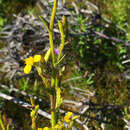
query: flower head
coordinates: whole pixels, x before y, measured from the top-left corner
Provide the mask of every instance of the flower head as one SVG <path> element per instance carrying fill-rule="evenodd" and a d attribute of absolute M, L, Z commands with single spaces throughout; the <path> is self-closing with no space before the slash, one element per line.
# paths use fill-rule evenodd
<path fill-rule="evenodd" d="M 26 65 L 24 68 L 24 73 L 27 74 L 31 71 L 32 66 L 30 65 Z"/>
<path fill-rule="evenodd" d="M 44 127 L 43 130 L 50 130 L 48 127 Z"/>
<path fill-rule="evenodd" d="M 45 128 L 38 128 L 38 130 L 51 130 L 47 127 L 43 127 Z"/>
<path fill-rule="evenodd" d="M 27 65 L 31 65 L 32 66 L 34 62 L 34 60 L 32 56 L 30 56 L 30 57 L 25 59 L 25 64 Z"/>
<path fill-rule="evenodd" d="M 30 56 L 31 57 L 27 58 L 24 60 L 26 65 L 24 68 L 24 72 L 25 74 L 29 74 L 29 72 L 30 72 L 32 67 L 35 62 L 37 62 L 41 61 L 41 55 L 35 55 L 34 57 Z"/>
<path fill-rule="evenodd" d="M 55 54 L 58 55 L 59 55 L 60 52 L 58 47 L 54 49 Z"/>
<path fill-rule="evenodd" d="M 35 55 L 34 58 L 34 62 L 39 62 L 41 59 L 41 55 Z"/>
<path fill-rule="evenodd" d="M 71 121 L 71 117 L 73 113 L 72 112 L 68 112 L 65 116 L 64 118 L 65 122 L 69 123 Z"/>

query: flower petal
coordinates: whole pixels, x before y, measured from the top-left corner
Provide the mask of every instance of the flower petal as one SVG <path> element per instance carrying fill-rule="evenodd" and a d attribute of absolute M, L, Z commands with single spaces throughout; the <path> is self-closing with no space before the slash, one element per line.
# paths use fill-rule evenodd
<path fill-rule="evenodd" d="M 58 47 L 54 49 L 55 54 L 58 56 L 60 52 Z"/>
<path fill-rule="evenodd" d="M 25 74 L 29 74 L 29 73 L 31 70 L 32 66 L 30 65 L 26 65 L 24 68 L 24 72 Z"/>
<path fill-rule="evenodd" d="M 43 130 L 43 128 L 38 128 L 38 130 Z"/>
<path fill-rule="evenodd" d="M 67 112 L 67 113 L 64 118 L 65 122 L 69 123 L 70 121 L 70 119 L 73 113 L 71 112 Z"/>
<path fill-rule="evenodd" d="M 39 62 L 41 59 L 41 55 L 35 55 L 34 58 L 34 62 Z"/>
<path fill-rule="evenodd" d="M 65 116 L 71 117 L 73 113 L 71 112 L 67 112 L 67 115 Z"/>
<path fill-rule="evenodd" d="M 70 117 L 69 119 L 66 115 L 64 118 L 64 121 L 67 123 L 71 122 L 70 121 Z"/>
<path fill-rule="evenodd" d="M 30 56 L 30 57 L 25 59 L 25 64 L 27 65 L 31 65 L 32 66 L 34 62 L 34 60 L 32 56 Z"/>
<path fill-rule="evenodd" d="M 43 130 L 49 130 L 49 128 L 48 127 L 44 127 Z"/>

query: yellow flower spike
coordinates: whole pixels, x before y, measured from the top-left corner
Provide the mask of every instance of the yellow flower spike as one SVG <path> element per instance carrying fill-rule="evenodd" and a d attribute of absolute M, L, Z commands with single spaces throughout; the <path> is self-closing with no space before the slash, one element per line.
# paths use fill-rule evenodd
<path fill-rule="evenodd" d="M 26 65 L 24 68 L 24 72 L 25 74 L 29 74 L 31 70 L 32 66 L 30 65 Z"/>
<path fill-rule="evenodd" d="M 28 65 L 32 66 L 34 62 L 34 60 L 32 56 L 30 56 L 30 57 L 25 59 L 25 64 Z"/>
<path fill-rule="evenodd" d="M 34 62 L 38 62 L 41 61 L 41 55 L 35 55 L 34 58 Z"/>
<path fill-rule="evenodd" d="M 65 122 L 69 123 L 71 120 L 70 119 L 73 113 L 72 112 L 68 112 L 65 116 L 64 118 Z"/>

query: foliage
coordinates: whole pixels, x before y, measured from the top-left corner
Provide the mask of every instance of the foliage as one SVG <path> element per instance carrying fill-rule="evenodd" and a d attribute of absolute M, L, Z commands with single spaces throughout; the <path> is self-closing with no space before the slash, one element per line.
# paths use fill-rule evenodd
<path fill-rule="evenodd" d="M 124 117 L 129 121 L 128 99 L 129 101 L 128 91 L 128 87 L 129 81 L 123 80 L 121 71 L 122 72 L 124 68 L 121 63 L 124 55 L 128 52 L 127 48 L 121 43 L 115 43 L 110 40 L 102 38 L 96 35 L 93 31 L 100 32 L 104 34 L 122 39 L 128 42 L 129 38 L 129 34 L 127 37 L 124 32 L 125 31 L 120 31 L 125 28 L 127 32 L 129 28 L 128 16 L 127 9 L 126 11 L 128 1 L 123 2 L 122 0 L 118 3 L 118 0 L 112 1 L 104 0 L 101 4 L 104 2 L 104 5 L 107 6 L 106 4 L 111 5 L 108 7 L 108 11 L 114 24 L 108 24 L 102 21 L 100 14 L 98 16 L 96 13 L 92 16 L 92 20 L 85 16 L 81 14 L 77 16 L 77 23 L 75 26 L 69 25 L 69 27 L 77 31 L 77 33 L 86 33 L 88 30 L 89 35 L 80 35 L 76 37 L 72 37 L 72 47 L 73 53 L 76 59 L 72 64 L 77 65 L 79 71 L 75 71 L 71 72 L 72 78 L 76 76 L 80 76 L 83 78 L 77 81 L 73 81 L 74 86 L 81 88 L 95 90 L 96 95 L 89 100 L 97 105 L 96 109 L 94 108 L 94 104 L 90 105 L 90 109 L 86 112 L 86 117 L 93 117 L 87 122 L 90 129 L 101 129 L 102 121 L 104 122 L 105 129 L 123 129 L 125 123 Z M 63 74 L 65 67 L 62 63 L 67 54 L 63 56 L 63 50 L 66 40 L 65 30 L 66 30 L 64 22 L 62 20 L 58 22 L 58 24 L 61 36 L 60 43 L 59 47 L 55 48 L 53 38 L 53 27 L 56 8 L 54 8 L 49 25 L 45 19 L 41 17 L 40 18 L 45 26 L 49 33 L 50 43 L 50 48 L 44 56 L 38 55 L 25 59 L 25 63 L 26 65 L 24 71 L 27 75 L 34 67 L 37 70 L 38 74 L 41 78 L 43 85 L 40 84 L 39 80 L 35 80 L 34 87 L 33 89 L 28 80 L 23 79 L 19 81 L 19 85 L 22 90 L 25 91 L 29 89 L 40 90 L 38 87 L 43 87 L 43 91 L 38 92 L 42 95 L 45 94 L 50 96 L 50 100 L 51 106 L 50 110 L 52 115 L 51 125 L 52 129 L 61 129 L 64 127 L 63 121 L 69 124 L 70 129 L 71 128 L 76 118 L 72 113 L 66 114 L 63 119 L 60 118 L 59 113 L 59 109 L 63 101 L 62 96 L 61 79 L 67 76 Z M 35 106 L 32 102 L 32 110 L 31 114 L 32 122 L 32 128 L 36 130 L 36 118 L 38 118 L 37 114 L 39 106 Z M 103 109 L 107 106 L 110 107 L 106 104 L 111 104 L 116 105 L 125 104 L 127 108 L 123 109 L 121 108 L 117 109 Z M 1 25 L 9 18 L 10 20 L 10 16 L 8 12 L 18 13 L 20 9 L 15 11 L 15 5 L 13 9 L 8 9 L 4 12 L 8 14 L 4 21 Z M 6 6 L 10 3 L 10 6 L 13 6 L 13 2 L 6 2 L 1 0 L 1 9 Z M 51 63 L 51 72 L 48 74 L 48 62 Z M 117 28 L 116 24 L 121 27 L 121 29 Z M 93 24 L 88 24 L 90 20 Z M 36 59 L 36 63 L 35 60 L 37 56 L 41 58 Z M 43 129 L 49 129 L 47 126 Z M 14 2 L 18 2 L 18 0 L 15 0 Z M 105 10 L 103 16 L 106 13 Z M 50 79 L 48 81 L 48 75 Z M 99 118 L 101 120 L 95 120 Z M 38 128 L 39 130 L 44 128 Z M 1 19 L 3 20 L 3 15 Z M 72 69 L 71 67 L 69 71 Z M 58 128 L 61 126 L 62 128 Z"/>
<path fill-rule="evenodd" d="M 13 18 L 13 14 L 19 14 L 17 13 L 24 11 L 25 13 L 24 9 L 25 10 L 29 7 L 35 6 L 34 5 L 36 2 L 36 0 L 32 0 L 28 1 L 24 0 L 0 0 L 0 30 L 2 26 L 8 21 L 8 22 L 12 20 Z"/>
<path fill-rule="evenodd" d="M 129 32 L 130 28 L 130 24 L 129 26 L 130 22 L 130 14 L 127 12 L 130 12 L 130 7 L 128 6 L 130 3 L 130 1 L 128 0 L 123 1 L 123 0 L 116 0 L 112 2 L 110 7 L 108 9 L 109 13 L 110 11 L 111 16 L 112 17 L 110 17 L 113 22 L 122 28 L 126 30 L 127 33 L 128 31 L 127 38 L 129 41 L 130 39 L 130 30 Z"/>

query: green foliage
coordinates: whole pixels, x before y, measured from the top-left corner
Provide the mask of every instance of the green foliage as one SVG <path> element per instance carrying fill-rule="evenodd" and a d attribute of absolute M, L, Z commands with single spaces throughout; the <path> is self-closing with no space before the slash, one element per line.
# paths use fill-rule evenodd
<path fill-rule="evenodd" d="M 99 103 L 106 104 L 123 104 L 127 105 L 129 99 L 128 92 L 128 81 L 122 81 L 121 73 L 120 72 L 124 69 L 121 63 L 123 55 L 127 53 L 128 50 L 120 43 L 113 45 L 112 41 L 91 36 L 85 35 L 80 36 L 72 38 L 72 46 L 75 53 L 75 56 L 80 64 L 79 68 L 82 70 L 77 71 L 72 74 L 72 78 L 76 78 L 74 77 L 79 76 L 85 77 L 80 80 L 75 80 L 71 82 L 77 87 L 85 89 L 90 89 L 96 92 L 95 96 L 91 98 L 91 101 L 97 104 Z M 62 73 L 62 68 L 60 69 L 59 65 L 64 57 L 61 53 L 59 58 L 54 55 L 53 37 L 53 33 L 51 31 L 50 35 L 50 39 L 51 49 L 46 53 L 44 58 L 46 63 L 45 67 L 49 58 L 51 53 L 54 57 L 52 55 L 53 63 L 53 68 L 51 78 L 51 82 L 45 82 L 49 79 L 43 76 L 45 68 L 37 68 L 39 74 L 42 78 L 43 84 L 47 83 L 47 87 L 42 90 L 44 91 L 39 91 L 40 95 L 46 94 L 48 91 L 48 95 L 50 95 L 56 100 L 52 100 L 49 102 L 56 104 L 51 109 L 52 113 L 54 109 L 54 113 L 53 114 L 54 120 L 57 115 L 55 108 L 58 109 L 62 103 L 61 91 L 60 84 L 61 77 L 66 75 L 58 74 L 59 70 Z M 127 11 L 129 10 L 128 5 L 128 0 L 124 1 L 122 0 L 116 1 L 118 0 L 112 1 L 104 0 L 104 5 L 109 4 L 108 11 L 112 17 L 111 18 L 114 23 L 118 25 L 122 28 L 128 31 L 129 25 L 124 23 L 129 23 L 129 19 Z M 95 31 L 100 32 L 102 31 L 105 35 L 112 36 L 125 40 L 129 40 L 128 36 L 123 33 L 123 34 L 114 26 L 116 25 L 111 25 L 103 29 L 97 21 L 94 22 L 96 24 L 85 26 L 89 19 L 81 14 L 80 16 L 77 16 L 78 21 L 76 26 L 71 26 L 79 33 L 86 32 L 91 28 L 95 29 Z M 105 119 L 111 123 L 105 125 L 105 129 L 122 129 L 124 125 L 122 112 L 125 118 L 129 120 L 129 110 L 127 106 L 124 110 L 120 111 L 109 110 L 104 112 L 101 116 L 101 120 Z M 0 16 L 0 25 L 2 26 L 11 17 L 9 12 L 14 13 L 18 13 L 22 9 L 24 4 L 29 4 L 29 2 L 20 0 L 8 1 L 0 0 L 0 9 L 2 10 Z M 30 90 L 35 92 L 40 89 L 38 88 L 40 82 L 36 79 L 33 86 L 31 81 L 31 84 L 28 80 L 22 79 L 18 83 L 21 90 L 25 91 Z M 93 120 L 88 123 L 89 128 L 96 129 L 100 129 L 101 122 Z M 61 39 L 62 43 L 59 49 L 62 52 L 64 46 L 64 42 L 65 37 L 63 33 L 64 28 L 62 26 L 62 20 L 59 24 L 60 31 L 62 36 Z M 94 117 L 98 116 L 98 113 L 91 111 L 87 112 L 87 116 Z M 41 18 L 48 31 L 50 31 L 49 24 L 45 20 Z M 31 113 L 32 118 L 37 114 L 38 106 L 37 108 L 32 109 L 36 111 Z M 15 2 L 17 3 L 21 2 L 19 10 L 16 8 Z M 89 73 L 87 76 L 84 76 L 87 69 Z M 6 18 L 1 14 L 7 14 Z M 53 30 L 53 18 L 51 26 Z M 8 6 L 7 10 L 2 9 Z M 8 7 L 13 7 L 11 6 L 15 7 L 13 9 Z M 55 120 L 53 125 L 56 125 Z M 49 89 L 50 83 L 51 87 Z M 67 94 L 68 97 L 68 91 Z"/>
<path fill-rule="evenodd" d="M 26 8 L 33 7 L 36 2 L 36 0 L 28 0 L 30 1 L 26 0 L 0 0 L 0 29 L 1 29 L 3 25 L 7 22 L 11 21 L 14 17 L 13 18 L 13 14 L 17 14 L 26 10 L 28 9 Z"/>
<path fill-rule="evenodd" d="M 22 91 L 26 91 L 27 89 L 28 88 L 29 88 L 28 80 L 23 78 L 20 80 L 19 79 L 19 84 L 20 88 Z"/>
<path fill-rule="evenodd" d="M 2 130 L 6 130 L 6 129 L 3 122 L 1 114 L 0 115 L 0 125 L 2 129 Z"/>
<path fill-rule="evenodd" d="M 124 111 L 123 115 L 124 113 L 124 118 L 128 120 L 129 122 L 130 120 L 130 106 L 126 107 L 128 106 L 124 107 Z"/>

